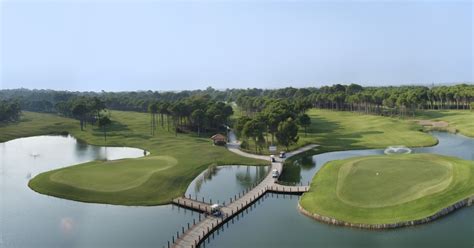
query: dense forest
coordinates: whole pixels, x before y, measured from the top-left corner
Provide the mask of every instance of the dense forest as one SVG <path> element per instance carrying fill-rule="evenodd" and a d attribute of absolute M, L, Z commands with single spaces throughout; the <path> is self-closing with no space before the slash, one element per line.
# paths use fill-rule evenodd
<path fill-rule="evenodd" d="M 20 105 L 15 101 L 11 101 L 3 100 L 1 101 L 0 102 L 0 123 L 5 122 L 11 122 L 18 121 L 20 117 L 21 110 Z"/>
<path fill-rule="evenodd" d="M 133 92 L 79 92 L 44 90 L 13 89 L 0 91 L 0 122 L 9 122 L 19 120 L 20 109 L 29 111 L 53 113 L 77 119 L 82 129 L 86 128 L 87 124 L 98 125 L 103 128 L 105 136 L 106 126 L 110 124 L 109 110 L 138 111 L 148 113 L 150 117 L 150 132 L 153 136 L 158 126 L 176 134 L 182 132 L 196 132 L 199 136 L 203 132 L 224 132 L 228 125 L 232 125 L 243 141 L 243 147 L 248 147 L 248 140 L 253 142 L 257 152 L 267 145 L 277 143 L 286 147 L 298 141 L 298 129 L 309 127 L 311 120 L 305 113 L 309 108 L 322 108 L 337 111 L 353 111 L 369 114 L 406 117 L 415 115 L 419 110 L 474 109 L 474 85 L 463 84 L 448 86 L 427 87 L 421 86 L 377 87 L 365 87 L 355 84 L 345 85 L 338 84 L 317 88 L 247 89 L 236 89 L 216 90 L 210 87 L 204 90 L 173 92 L 141 91 Z M 231 120 L 235 108 L 239 110 L 236 114 L 239 118 Z"/>
<path fill-rule="evenodd" d="M 237 104 L 246 112 L 251 115 L 254 112 L 260 112 L 265 105 L 266 99 L 291 99 L 302 105 L 311 104 L 312 107 L 329 109 L 333 110 L 354 111 L 370 114 L 397 116 L 415 115 L 417 110 L 462 109 L 472 109 L 474 100 L 474 85 L 463 84 L 452 86 L 443 86 L 430 88 L 421 86 L 381 87 L 363 87 L 357 84 L 343 85 L 338 84 L 331 86 L 325 86 L 317 89 L 309 88 L 303 88 L 299 89 L 289 88 L 280 89 L 269 92 L 261 91 L 257 95 L 255 91 L 250 91 L 246 94 L 241 94 L 236 100 Z"/>

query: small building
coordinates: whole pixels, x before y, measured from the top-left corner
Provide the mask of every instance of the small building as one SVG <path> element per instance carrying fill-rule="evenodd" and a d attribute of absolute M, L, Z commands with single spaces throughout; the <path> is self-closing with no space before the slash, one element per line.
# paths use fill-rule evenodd
<path fill-rule="evenodd" d="M 227 137 L 224 135 L 220 134 L 216 134 L 211 137 L 211 140 L 213 140 L 214 145 L 225 145 L 227 141 Z"/>

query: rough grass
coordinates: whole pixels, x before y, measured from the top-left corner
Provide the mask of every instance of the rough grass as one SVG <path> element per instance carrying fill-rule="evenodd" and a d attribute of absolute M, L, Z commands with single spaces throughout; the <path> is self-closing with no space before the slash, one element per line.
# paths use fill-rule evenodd
<path fill-rule="evenodd" d="M 474 137 L 474 111 L 466 110 L 435 110 L 431 111 L 425 111 L 417 115 L 417 118 L 422 119 L 426 119 L 438 121 L 445 121 L 449 123 L 449 126 L 455 128 L 459 132 L 467 136 Z"/>
<path fill-rule="evenodd" d="M 14 138 L 45 134 L 55 134 L 67 132 L 79 139 L 95 145 L 124 146 L 141 148 L 151 152 L 147 158 L 127 159 L 112 162 L 96 161 L 40 174 L 29 182 L 29 186 L 34 190 L 41 193 L 79 201 L 127 205 L 156 205 L 169 203 L 172 199 L 183 194 L 191 181 L 211 164 L 221 165 L 226 164 L 259 165 L 266 165 L 265 161 L 251 159 L 242 157 L 228 151 L 223 147 L 213 146 L 208 137 L 198 137 L 192 134 L 179 134 L 176 138 L 174 133 L 166 132 L 166 122 L 164 127 L 159 126 L 154 137 L 150 133 L 150 116 L 145 113 L 113 111 L 110 116 L 113 122 L 108 132 L 107 144 L 105 143 L 102 131 L 96 126 L 88 125 L 85 131 L 80 131 L 79 121 L 53 115 L 28 112 L 24 112 L 21 122 L 0 126 L 0 141 L 6 141 Z"/>
<path fill-rule="evenodd" d="M 310 212 L 352 223 L 375 224 L 385 224 L 420 219 L 434 214 L 444 208 L 474 194 L 474 162 L 432 154 L 409 154 L 405 155 L 389 155 L 361 157 L 332 161 L 323 166 L 313 179 L 310 191 L 304 194 L 300 201 L 301 206 Z"/>

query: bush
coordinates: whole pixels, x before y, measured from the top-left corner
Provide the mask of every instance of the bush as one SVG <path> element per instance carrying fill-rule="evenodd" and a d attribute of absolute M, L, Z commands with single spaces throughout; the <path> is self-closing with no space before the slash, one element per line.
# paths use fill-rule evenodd
<path fill-rule="evenodd" d="M 250 148 L 249 147 L 248 141 L 247 140 L 243 140 L 241 143 L 241 148 L 246 149 Z"/>

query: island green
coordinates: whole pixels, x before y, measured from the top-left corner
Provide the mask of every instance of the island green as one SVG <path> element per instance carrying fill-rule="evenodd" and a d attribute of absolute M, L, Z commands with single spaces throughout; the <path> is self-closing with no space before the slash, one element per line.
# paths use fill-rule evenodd
<path fill-rule="evenodd" d="M 421 219 L 431 216 L 448 207 L 474 194 L 474 162 L 452 157 L 448 157 L 434 154 L 406 154 L 402 155 L 381 155 L 358 157 L 332 161 L 324 165 L 316 175 L 311 184 L 310 190 L 301 197 L 300 205 L 309 212 L 347 223 L 360 224 L 391 224 Z"/>

